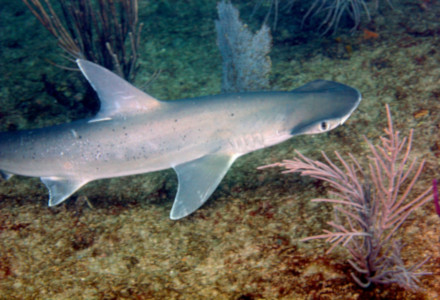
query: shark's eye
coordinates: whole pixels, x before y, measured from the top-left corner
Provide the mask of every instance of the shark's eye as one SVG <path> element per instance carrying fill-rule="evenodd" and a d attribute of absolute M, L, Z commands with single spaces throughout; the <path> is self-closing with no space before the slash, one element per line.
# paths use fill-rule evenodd
<path fill-rule="evenodd" d="M 329 128 L 329 124 L 327 122 L 323 121 L 322 123 L 321 121 L 320 127 L 322 131 L 324 131 L 328 129 Z"/>

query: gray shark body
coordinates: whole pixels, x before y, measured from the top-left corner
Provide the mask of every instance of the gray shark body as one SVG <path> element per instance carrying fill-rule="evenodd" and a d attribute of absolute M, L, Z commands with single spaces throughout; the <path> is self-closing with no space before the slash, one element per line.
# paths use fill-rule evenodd
<path fill-rule="evenodd" d="M 282 142 L 295 135 L 321 133 L 332 129 L 343 123 L 358 105 L 362 97 L 356 89 L 334 82 L 318 80 L 290 92 L 264 92 L 229 94 L 171 101 L 159 101 L 144 93 L 108 70 L 88 61 L 78 60 L 78 66 L 100 97 L 101 109 L 94 118 L 45 128 L 0 134 L 0 169 L 5 177 L 15 174 L 40 178 L 49 190 L 49 206 L 58 205 L 88 182 L 95 180 L 150 172 L 174 167 L 178 176 L 179 186 L 170 217 L 175 220 L 188 215 L 201 206 L 214 191 L 236 158 L 247 153 Z"/>

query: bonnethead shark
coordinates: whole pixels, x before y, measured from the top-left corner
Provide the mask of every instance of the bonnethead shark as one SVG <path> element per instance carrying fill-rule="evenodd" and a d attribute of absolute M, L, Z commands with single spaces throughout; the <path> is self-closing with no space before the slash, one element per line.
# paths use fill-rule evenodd
<path fill-rule="evenodd" d="M 92 62 L 78 59 L 77 64 L 85 77 L 97 93 L 101 103 L 99 112 L 92 118 L 39 129 L 0 133 L 0 170 L 5 178 L 15 175 L 39 177 L 49 190 L 49 206 L 60 204 L 88 182 L 99 179 L 131 175 L 173 168 L 178 175 L 178 189 L 170 214 L 170 219 L 179 219 L 192 213 L 205 203 L 219 184 L 235 160 L 242 155 L 277 144 L 298 135 L 323 133 L 342 125 L 361 102 L 359 90 L 340 83 L 322 80 L 313 81 L 290 92 L 250 92 L 219 95 L 169 101 L 160 101 L 145 93 L 110 71 Z"/>

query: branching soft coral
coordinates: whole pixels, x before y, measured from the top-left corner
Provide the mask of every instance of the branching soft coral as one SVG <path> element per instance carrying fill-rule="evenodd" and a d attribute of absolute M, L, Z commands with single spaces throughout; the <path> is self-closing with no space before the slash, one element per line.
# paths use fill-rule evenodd
<path fill-rule="evenodd" d="M 371 20 L 370 9 L 365 0 L 313 0 L 303 4 L 308 8 L 304 14 L 302 20 L 302 24 L 311 19 L 316 19 L 321 20 L 318 29 L 324 35 L 331 32 L 336 32 L 339 27 L 341 20 L 344 16 L 348 16 L 353 22 L 352 31 L 359 27 L 362 17 L 365 16 L 367 20 Z M 269 0 L 269 13 L 274 12 L 276 20 L 280 8 L 284 10 L 290 10 L 302 0 Z M 379 2 L 386 2 L 392 8 L 391 0 L 375 0 L 373 4 L 377 10 L 379 6 Z M 262 1 L 258 2 L 261 4 Z"/>
<path fill-rule="evenodd" d="M 406 288 L 413 289 L 418 288 L 418 278 L 429 273 L 418 271 L 427 259 L 410 266 L 405 266 L 400 254 L 402 246 L 400 240 L 396 238 L 398 230 L 412 212 L 433 198 L 431 185 L 418 194 L 412 191 L 423 170 L 424 161 L 418 163 L 416 159 L 410 161 L 410 155 L 413 131 L 411 130 L 408 138 L 400 139 L 399 132 L 394 131 L 390 113 L 387 105 L 388 127 L 385 131 L 386 136 L 380 138 L 381 145 L 373 145 L 369 140 L 365 138 L 370 151 L 368 168 L 366 171 L 353 155 L 349 153 L 349 160 L 345 160 L 338 152 L 335 153 L 339 164 L 344 167 L 340 168 L 322 152 L 325 163 L 308 158 L 298 152 L 298 157 L 268 166 L 279 166 L 288 169 L 282 173 L 297 173 L 327 182 L 331 188 L 331 198 L 317 199 L 311 201 L 316 202 L 332 203 L 335 212 L 334 220 L 328 223 L 330 230 L 324 230 L 324 234 L 301 239 L 305 241 L 316 239 L 323 239 L 332 244 L 327 253 L 333 250 L 336 246 L 341 245 L 347 249 L 351 256 L 349 262 L 356 272 L 352 273 L 354 280 L 363 287 L 367 287 L 373 283 L 385 284 L 390 283 L 396 283 Z"/>

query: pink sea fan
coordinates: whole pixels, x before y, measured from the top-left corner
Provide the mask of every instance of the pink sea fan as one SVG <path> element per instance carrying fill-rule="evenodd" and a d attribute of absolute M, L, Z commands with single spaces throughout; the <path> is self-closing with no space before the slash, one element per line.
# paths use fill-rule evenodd
<path fill-rule="evenodd" d="M 413 211 L 432 199 L 431 186 L 416 196 L 412 191 L 423 170 L 424 161 L 418 164 L 417 159 L 410 160 L 410 155 L 413 131 L 411 130 L 408 137 L 401 139 L 398 131 L 394 131 L 390 111 L 387 105 L 388 127 L 385 131 L 386 136 L 380 137 L 381 145 L 374 145 L 364 137 L 370 152 L 368 168 L 366 171 L 351 153 L 348 160 L 343 159 L 339 152 L 334 152 L 342 168 L 340 168 L 322 152 L 325 162 L 314 161 L 297 152 L 298 157 L 278 163 L 262 167 L 272 167 L 276 166 L 287 168 L 283 173 L 297 173 L 327 182 L 331 186 L 330 198 L 314 199 L 313 202 L 323 202 L 330 203 L 334 206 L 335 214 L 334 220 L 328 223 L 332 230 L 324 230 L 323 234 L 302 239 L 304 241 L 315 239 L 323 239 L 332 244 L 327 253 L 331 252 L 336 246 L 341 245 L 347 249 L 351 256 L 349 262 L 356 272 L 352 273 L 354 280 L 363 287 L 367 287 L 373 283 L 397 283 L 405 288 L 414 289 L 418 288 L 418 278 L 429 273 L 419 271 L 420 267 L 425 263 L 427 259 L 411 266 L 405 266 L 401 258 L 400 251 L 403 245 L 396 238 L 396 233 L 403 223 Z"/>

